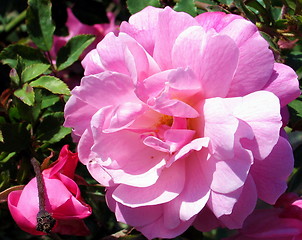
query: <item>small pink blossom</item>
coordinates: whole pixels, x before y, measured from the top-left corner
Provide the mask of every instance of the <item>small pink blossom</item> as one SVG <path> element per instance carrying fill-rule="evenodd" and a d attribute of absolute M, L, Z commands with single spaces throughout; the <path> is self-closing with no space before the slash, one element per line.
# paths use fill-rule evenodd
<path fill-rule="evenodd" d="M 133 226 L 148 238 L 172 238 L 182 233 L 191 225 L 202 231 L 208 231 L 220 225 L 230 228 L 240 228 L 244 220 L 253 210 L 258 198 L 273 205 L 286 188 L 286 180 L 292 170 L 293 164 L 292 150 L 284 134 L 280 110 L 300 94 L 296 73 L 286 65 L 275 63 L 267 42 L 260 35 L 255 25 L 239 16 L 218 12 L 204 13 L 194 18 L 185 13 L 173 11 L 169 6 L 163 9 L 148 7 L 121 24 L 119 36 L 110 33 L 82 60 L 86 75 L 79 86 L 74 89 L 65 109 L 65 126 L 73 127 L 75 135 L 79 137 L 78 150 L 80 159 L 95 179 L 107 187 L 107 202 L 111 210 L 115 212 L 117 220 Z"/>
<path fill-rule="evenodd" d="M 80 57 L 82 60 L 86 55 L 87 53 L 96 47 L 97 43 L 101 41 L 107 33 L 112 32 L 117 35 L 118 31 L 118 25 L 115 24 L 115 17 L 114 13 L 110 12 L 106 13 L 109 20 L 109 23 L 100 24 L 96 24 L 92 26 L 81 23 L 73 14 L 71 9 L 67 7 L 68 20 L 67 18 L 66 26 L 69 32 L 69 35 L 64 37 L 62 36 L 54 36 L 53 45 L 51 51 L 50 49 L 50 54 L 54 62 L 57 56 L 58 51 L 73 37 L 80 34 L 93 34 L 96 38 L 92 44 L 91 44 L 85 49 Z M 57 75 L 68 84 L 69 88 L 72 89 L 79 84 L 81 79 L 81 75 L 83 70 L 79 63 L 75 63 L 69 68 L 59 72 Z"/>
<path fill-rule="evenodd" d="M 68 16 L 66 24 L 66 28 L 67 27 L 69 32 L 68 36 L 54 36 L 53 44 L 52 48 L 50 52 L 52 57 L 55 59 L 58 52 L 61 47 L 62 47 L 73 37 L 80 34 L 92 34 L 96 36 L 96 38 L 94 42 L 82 53 L 82 58 L 91 50 L 95 48 L 98 42 L 102 40 L 107 33 L 112 32 L 116 34 L 118 33 L 118 27 L 115 23 L 115 15 L 111 12 L 106 13 L 109 20 L 109 23 L 100 24 L 96 24 L 92 26 L 81 23 L 73 14 L 71 9 L 67 7 L 67 12 Z"/>
<path fill-rule="evenodd" d="M 302 240 L 302 199 L 296 195 L 292 193 L 288 193 L 281 196 L 276 205 L 276 208 L 268 209 L 260 209 L 256 210 L 248 217 L 244 223 L 243 227 L 236 236 L 231 237 L 225 240 Z"/>
<path fill-rule="evenodd" d="M 85 203 L 80 195 L 80 191 L 77 185 L 73 180 L 75 176 L 74 173 L 78 160 L 78 156 L 68 150 L 68 146 L 66 144 L 61 151 L 58 160 L 53 163 L 49 168 L 44 170 L 42 174 L 45 186 L 46 196 L 46 209 L 56 220 L 56 224 L 52 230 L 52 232 L 69 235 L 87 235 L 90 233 L 83 220 L 91 214 L 91 207 Z M 39 212 L 39 202 L 36 178 L 33 178 L 24 188 L 23 190 L 14 191 L 9 194 L 8 199 L 8 207 L 15 221 L 22 230 L 34 235 L 45 235 L 45 233 L 36 230 L 37 221 L 36 220 L 37 213 Z"/>

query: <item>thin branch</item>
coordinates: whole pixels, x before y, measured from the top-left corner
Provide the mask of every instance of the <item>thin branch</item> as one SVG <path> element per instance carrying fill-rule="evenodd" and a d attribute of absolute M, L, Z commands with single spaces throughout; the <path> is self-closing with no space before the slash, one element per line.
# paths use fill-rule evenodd
<path fill-rule="evenodd" d="M 44 182 L 39 162 L 34 158 L 31 158 L 31 163 L 33 166 L 36 176 L 38 192 L 39 206 L 39 211 L 37 215 L 37 224 L 36 229 L 37 231 L 41 231 L 49 234 L 54 226 L 56 222 L 56 220 L 52 217 L 50 213 L 46 211 L 45 202 L 45 194 L 46 194 Z"/>

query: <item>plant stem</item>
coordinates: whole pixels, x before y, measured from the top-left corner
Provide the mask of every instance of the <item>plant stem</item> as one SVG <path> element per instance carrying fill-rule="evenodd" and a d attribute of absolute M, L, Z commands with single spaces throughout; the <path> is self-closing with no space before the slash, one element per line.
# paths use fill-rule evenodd
<path fill-rule="evenodd" d="M 22 12 L 15 18 L 11 21 L 4 27 L 4 31 L 6 32 L 10 32 L 11 31 L 16 27 L 25 19 L 26 15 L 26 10 L 25 10 Z"/>
<path fill-rule="evenodd" d="M 37 221 L 36 230 L 41 231 L 46 233 L 50 233 L 55 224 L 56 220 L 52 217 L 50 213 L 46 211 L 45 204 L 45 200 L 46 194 L 44 182 L 39 162 L 34 158 L 31 159 L 31 165 L 32 163 L 36 176 L 38 193 L 39 205 L 39 211 L 37 215 Z"/>

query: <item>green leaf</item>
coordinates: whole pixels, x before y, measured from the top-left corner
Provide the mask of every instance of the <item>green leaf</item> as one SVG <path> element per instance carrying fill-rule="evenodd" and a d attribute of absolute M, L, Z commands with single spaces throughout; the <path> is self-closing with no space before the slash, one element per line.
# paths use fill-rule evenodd
<path fill-rule="evenodd" d="M 149 6 L 160 7 L 160 3 L 159 0 L 127 0 L 127 6 L 130 13 L 133 14 L 140 11 L 146 7 Z"/>
<path fill-rule="evenodd" d="M 61 48 L 58 52 L 57 58 L 56 60 L 57 68 L 59 71 L 64 69 L 66 68 L 75 62 L 80 56 L 85 49 L 87 47 L 94 41 L 95 37 L 92 35 L 77 35 L 69 40 L 65 46 Z"/>
<path fill-rule="evenodd" d="M 257 1 L 254 1 L 246 3 L 246 5 L 253 8 L 258 11 L 258 12 L 262 17 L 264 21 L 268 26 L 273 20 L 273 19 L 270 13 L 270 11 L 269 11 L 265 8 L 264 7 L 264 6 Z"/>
<path fill-rule="evenodd" d="M 26 67 L 27 66 L 36 63 L 43 63 L 47 64 L 49 63 L 43 55 L 38 49 L 32 48 L 24 45 L 16 44 L 12 44 L 7 47 L 1 51 L 0 56 L 0 60 L 1 60 L 3 64 L 7 64 L 12 68 L 16 68 L 17 64 L 17 58 L 19 55 L 22 59 Z"/>
<path fill-rule="evenodd" d="M 41 107 L 41 109 L 44 109 L 54 105 L 55 104 L 60 100 L 60 97 L 57 95 L 50 95 L 48 96 L 44 96 L 42 100 Z"/>
<path fill-rule="evenodd" d="M 51 0 L 28 0 L 28 7 L 26 16 L 27 22 L 27 30 L 30 37 L 33 41 L 41 50 L 45 51 L 49 51 L 52 46 L 53 40 L 53 34 L 55 30 L 55 27 L 52 21 L 51 12 Z"/>
<path fill-rule="evenodd" d="M 23 83 L 27 82 L 35 78 L 45 72 L 50 66 L 49 64 L 37 63 L 38 64 L 33 64 L 26 67 L 24 69 L 21 74 L 21 79 Z"/>
<path fill-rule="evenodd" d="M 35 96 L 34 91 L 32 87 L 26 83 L 25 83 L 22 88 L 23 89 L 17 89 L 14 93 L 14 95 L 18 98 L 23 102 L 29 106 L 33 106 L 35 98 Z"/>
<path fill-rule="evenodd" d="M 67 128 L 63 126 L 60 126 L 59 131 L 52 136 L 47 142 L 51 144 L 58 142 L 64 138 L 66 136 L 72 132 L 72 129 L 71 128 Z"/>
<path fill-rule="evenodd" d="M 234 0 L 234 2 L 237 8 L 246 15 L 248 19 L 252 21 L 254 23 L 256 23 L 257 19 L 257 16 L 251 11 L 247 8 L 243 1 L 244 0 Z"/>
<path fill-rule="evenodd" d="M 296 1 L 294 0 L 285 0 L 285 1 L 289 7 L 290 8 L 293 10 L 297 9 L 296 8 Z"/>
<path fill-rule="evenodd" d="M 174 8 L 175 11 L 181 12 L 185 12 L 193 16 L 194 18 L 197 14 L 197 9 L 195 5 L 195 1 L 193 0 L 181 0 L 179 1 L 178 1 Z"/>
<path fill-rule="evenodd" d="M 2 164 L 7 162 L 13 157 L 16 155 L 16 152 L 6 153 L 8 152 L 1 152 L 0 155 L 0 163 Z"/>
<path fill-rule="evenodd" d="M 23 70 L 25 67 L 25 63 L 22 58 L 21 56 L 17 55 L 17 60 L 16 71 L 20 79 L 21 75 L 21 74 Z"/>
<path fill-rule="evenodd" d="M 10 174 L 9 170 L 4 170 L 6 171 L 1 171 L 0 176 L 0 190 L 2 190 L 8 187 L 9 186 L 10 178 Z"/>
<path fill-rule="evenodd" d="M 37 130 L 37 138 L 44 143 L 52 144 L 58 142 L 66 136 L 71 133 L 71 129 L 63 127 L 62 124 L 64 120 L 64 117 L 63 112 L 59 112 L 55 113 L 52 113 L 43 118 L 43 119 L 40 125 Z"/>
<path fill-rule="evenodd" d="M 278 29 L 286 29 L 288 24 L 288 20 L 286 19 L 280 19 L 276 21 L 275 22 L 275 27 Z"/>
<path fill-rule="evenodd" d="M 271 36 L 264 32 L 260 31 L 261 36 L 267 41 L 272 49 L 276 52 L 280 51 L 279 50 L 278 46 L 274 41 Z"/>
<path fill-rule="evenodd" d="M 55 94 L 61 94 L 70 95 L 70 91 L 68 87 L 61 79 L 51 76 L 43 76 L 36 80 L 31 82 L 30 85 L 32 87 L 38 88 L 42 88 L 46 89 Z"/>

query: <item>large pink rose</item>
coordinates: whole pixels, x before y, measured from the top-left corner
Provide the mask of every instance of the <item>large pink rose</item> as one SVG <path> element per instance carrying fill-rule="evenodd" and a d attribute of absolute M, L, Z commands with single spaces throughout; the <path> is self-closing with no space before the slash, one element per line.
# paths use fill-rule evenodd
<path fill-rule="evenodd" d="M 239 16 L 219 12 L 205 13 L 194 18 L 185 13 L 177 12 L 168 7 L 164 9 L 148 7 L 121 24 L 119 36 L 109 33 L 83 60 L 85 75 L 80 86 L 74 89 L 65 109 L 65 126 L 72 127 L 75 135 L 79 137 L 78 149 L 80 161 L 85 164 L 93 177 L 107 188 L 107 202 L 119 221 L 134 226 L 148 238 L 171 238 L 182 233 L 192 224 L 204 232 L 221 225 L 231 228 L 241 227 L 243 220 L 253 211 L 258 197 L 272 205 L 286 188 L 286 180 L 293 167 L 292 149 L 283 134 L 280 110 L 299 95 L 297 76 L 292 69 L 282 64 L 276 63 L 266 41 L 260 35 L 255 25 Z"/>
<path fill-rule="evenodd" d="M 77 154 L 70 152 L 66 144 L 62 149 L 58 160 L 52 164 L 50 168 L 44 170 L 42 174 L 45 186 L 46 196 L 45 202 L 47 210 L 57 222 L 52 231 L 53 232 L 70 235 L 86 235 L 90 233 L 83 220 L 91 214 L 91 207 L 85 203 L 80 195 L 80 191 L 76 183 L 73 181 L 75 168 L 78 162 Z M 21 190 L 11 192 L 8 197 L 8 206 L 13 218 L 21 229 L 33 235 L 44 235 L 45 233 L 36 230 L 37 221 L 36 218 L 39 211 L 39 202 L 36 177 L 34 178 Z"/>
<path fill-rule="evenodd" d="M 254 212 L 248 217 L 244 223 L 243 227 L 236 236 L 229 238 L 225 240 L 302 240 L 302 199 L 292 193 L 288 193 L 283 195 L 278 202 L 279 207 L 270 209 L 259 209 Z"/>

